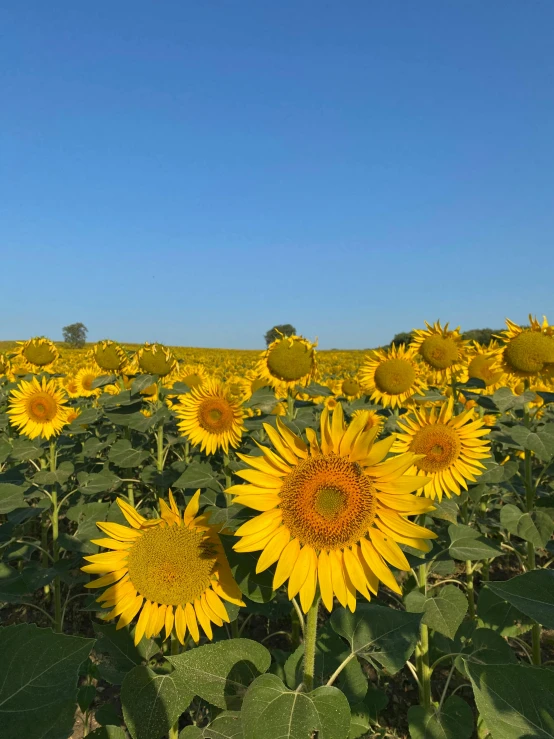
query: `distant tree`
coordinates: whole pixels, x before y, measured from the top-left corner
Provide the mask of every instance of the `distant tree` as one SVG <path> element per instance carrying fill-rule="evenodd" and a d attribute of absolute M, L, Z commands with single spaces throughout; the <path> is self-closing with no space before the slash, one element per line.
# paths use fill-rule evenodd
<path fill-rule="evenodd" d="M 280 325 L 276 325 L 268 331 L 266 332 L 265 337 L 266 345 L 268 346 L 274 341 L 279 338 L 283 336 L 290 336 L 296 334 L 296 329 L 290 324 L 284 324 Z"/>
<path fill-rule="evenodd" d="M 408 345 L 412 341 L 413 337 L 412 332 L 403 332 L 396 334 L 390 344 L 390 346 L 398 346 L 402 344 Z"/>
<path fill-rule="evenodd" d="M 482 345 L 486 345 L 493 339 L 495 334 L 498 335 L 503 329 L 493 330 L 489 328 L 485 328 L 483 329 L 474 329 L 463 333 L 463 338 L 466 340 L 476 341 L 478 343 Z"/>
<path fill-rule="evenodd" d="M 86 342 L 86 337 L 88 330 L 84 324 L 80 322 L 65 326 L 62 328 L 64 341 L 71 346 L 76 348 L 83 347 Z"/>

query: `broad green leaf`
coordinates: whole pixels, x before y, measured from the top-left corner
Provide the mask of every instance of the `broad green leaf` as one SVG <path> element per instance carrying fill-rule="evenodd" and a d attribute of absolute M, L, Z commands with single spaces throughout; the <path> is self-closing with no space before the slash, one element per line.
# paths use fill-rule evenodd
<path fill-rule="evenodd" d="M 427 514 L 433 518 L 445 520 L 456 525 L 459 511 L 459 507 L 457 503 L 454 499 L 445 498 L 439 504 L 436 500 L 434 503 L 436 509 Z"/>
<path fill-rule="evenodd" d="M 92 381 L 91 385 L 91 389 L 95 389 L 103 387 L 106 385 L 112 384 L 117 381 L 117 377 L 114 375 L 102 375 L 97 377 Z"/>
<path fill-rule="evenodd" d="M 77 701 L 80 709 L 83 713 L 87 711 L 91 705 L 96 695 L 96 687 L 90 684 L 86 684 L 81 686 L 78 690 Z"/>
<path fill-rule="evenodd" d="M 450 555 L 455 559 L 464 561 L 473 560 L 489 559 L 503 554 L 502 550 L 498 547 L 489 543 L 486 539 L 480 536 L 479 532 L 469 526 L 461 525 L 450 525 L 448 531 L 451 541 L 449 549 Z"/>
<path fill-rule="evenodd" d="M 503 582 L 488 582 L 487 587 L 499 597 L 503 599 L 520 611 L 547 628 L 554 629 L 554 571 L 541 569 L 530 571 Z"/>
<path fill-rule="evenodd" d="M 350 728 L 350 710 L 347 699 L 337 688 L 324 686 L 309 693 L 290 691 L 277 676 L 270 674 L 259 676 L 250 686 L 246 694 L 241 712 L 244 739 L 308 739 L 314 731 L 318 731 L 318 739 L 347 739 Z"/>
<path fill-rule="evenodd" d="M 0 688 L 0 733 L 3 739 L 21 739 L 25 737 L 39 737 L 43 739 L 65 739 L 72 733 L 77 693 L 77 684 L 80 664 L 88 657 L 95 640 L 55 633 L 50 629 L 40 629 L 31 624 L 20 624 L 0 629 L 0 652 L 4 668 Z"/>
<path fill-rule="evenodd" d="M 207 727 L 200 729 L 194 726 L 185 727 L 179 734 L 179 739 L 243 739 L 242 723 L 239 712 L 224 711 L 215 718 Z"/>
<path fill-rule="evenodd" d="M 182 713 L 186 710 L 195 694 L 194 686 L 181 674 L 176 671 L 169 674 L 157 674 L 147 667 L 141 665 L 134 668 L 126 675 L 121 688 L 121 699 L 125 724 L 133 739 L 158 739 L 166 734 Z"/>
<path fill-rule="evenodd" d="M 479 665 L 467 661 L 466 668 L 471 680 L 478 709 L 493 739 L 554 739 L 554 672 L 524 664 L 496 665 Z"/>
<path fill-rule="evenodd" d="M 12 459 L 21 460 L 35 460 L 39 458 L 43 455 L 45 450 L 39 439 L 31 440 L 23 438 L 16 438 L 13 442 L 13 447 L 10 455 Z"/>
<path fill-rule="evenodd" d="M 351 721 L 348 739 L 356 739 L 366 734 L 370 727 L 372 722 L 377 722 L 379 713 L 388 705 L 388 699 L 386 693 L 381 689 L 369 686 L 364 702 L 353 705 L 351 709 Z"/>
<path fill-rule="evenodd" d="M 497 633 L 501 636 L 506 637 L 516 636 L 525 633 L 531 629 L 533 621 L 487 587 L 482 587 L 479 596 L 477 604 L 477 613 L 479 620 L 479 624 Z"/>
<path fill-rule="evenodd" d="M 508 409 L 522 407 L 526 404 L 534 400 L 534 393 L 530 391 L 527 391 L 520 395 L 515 395 L 510 388 L 501 388 L 493 394 L 492 399 L 497 408 L 503 413 Z"/>
<path fill-rule="evenodd" d="M 22 486 L 9 483 L 0 483 L 0 514 L 6 514 L 18 508 L 24 507 L 26 505 L 24 500 L 23 493 L 29 487 L 26 484 Z"/>
<path fill-rule="evenodd" d="M 545 548 L 554 533 L 554 523 L 549 515 L 541 511 L 534 511 L 532 512 L 523 514 L 517 524 L 517 535 L 529 542 L 536 548 Z"/>
<path fill-rule="evenodd" d="M 157 381 L 157 376 L 148 374 L 138 375 L 133 381 L 131 387 L 131 394 L 135 395 L 139 393 L 144 390 Z"/>
<path fill-rule="evenodd" d="M 126 674 L 136 666 L 149 659 L 159 650 L 154 640 L 143 638 L 138 646 L 134 646 L 134 641 L 129 631 L 125 629 L 116 630 L 116 626 L 111 624 L 94 624 L 94 629 L 97 639 L 94 651 L 103 655 L 99 667 L 102 677 L 111 684 L 120 685 L 123 681 Z"/>
<path fill-rule="evenodd" d="M 516 655 L 505 639 L 496 632 L 487 628 L 478 628 L 472 633 L 469 644 L 463 650 L 465 654 L 463 657 L 461 655 L 456 658 L 456 667 L 467 677 L 465 666 L 467 661 L 479 664 L 503 664 L 518 663 Z"/>
<path fill-rule="evenodd" d="M 173 484 L 175 488 L 186 489 L 210 488 L 218 491 L 222 489 L 210 464 L 206 462 L 191 463 L 187 468 Z"/>
<path fill-rule="evenodd" d="M 447 698 L 441 708 L 433 707 L 426 709 L 422 706 L 411 706 L 408 711 L 408 720 L 411 739 L 469 739 L 473 736 L 474 722 L 473 713 L 468 703 L 458 696 L 454 695 Z"/>
<path fill-rule="evenodd" d="M 501 482 L 506 479 L 506 465 L 500 465 L 490 459 L 484 459 L 483 463 L 486 469 L 482 473 L 477 479 L 479 484 L 496 484 Z"/>
<path fill-rule="evenodd" d="M 273 389 L 269 387 L 262 387 L 255 391 L 250 398 L 244 405 L 245 407 L 250 408 L 259 409 L 264 414 L 270 413 L 278 403 L 278 399 L 275 397 L 275 393 Z"/>
<path fill-rule="evenodd" d="M 267 570 L 261 573 L 256 573 L 255 570 L 259 556 L 259 552 L 251 553 L 237 553 L 232 548 L 233 542 L 230 537 L 222 536 L 221 539 L 235 580 L 241 591 L 247 598 L 258 603 L 267 603 L 273 600 L 274 594 L 272 585 L 273 581 L 273 574 L 271 570 Z"/>
<path fill-rule="evenodd" d="M 133 449 L 130 441 L 126 439 L 120 439 L 111 447 L 108 457 L 113 464 L 120 468 L 125 468 L 137 467 L 150 456 L 149 452 Z"/>
<path fill-rule="evenodd" d="M 79 491 L 86 494 L 95 494 L 105 492 L 114 492 L 121 484 L 121 479 L 109 470 L 103 470 L 102 472 L 96 473 L 81 472 L 76 476 L 79 483 Z"/>
<path fill-rule="evenodd" d="M 511 436 L 517 444 L 533 452 L 542 462 L 549 462 L 554 455 L 554 424 L 549 424 L 535 431 L 532 431 L 523 425 L 515 426 L 511 429 Z"/>
<path fill-rule="evenodd" d="M 167 657 L 168 661 L 174 666 L 176 674 L 190 685 L 194 686 L 195 695 L 220 708 L 235 710 L 239 708 L 247 688 L 254 678 L 268 670 L 272 659 L 269 652 L 263 645 L 251 640 L 238 638 L 212 644 L 208 644 L 175 656 Z"/>
<path fill-rule="evenodd" d="M 297 391 L 308 395 L 311 397 L 318 397 L 322 396 L 327 397 L 333 394 L 329 387 L 313 382 L 306 387 L 298 386 L 296 388 Z"/>
<path fill-rule="evenodd" d="M 467 598 L 460 588 L 452 584 L 448 584 L 441 588 L 435 597 L 427 597 L 424 604 L 424 609 L 422 622 L 426 624 L 431 628 L 449 638 L 454 639 L 455 635 L 467 612 L 468 606 Z"/>
<path fill-rule="evenodd" d="M 359 604 L 354 614 L 343 608 L 333 611 L 330 621 L 332 628 L 349 643 L 351 652 L 365 659 L 377 661 L 392 675 L 402 668 L 413 652 L 419 636 L 419 627 L 422 618 L 421 614 L 404 612 L 369 603 Z"/>
<path fill-rule="evenodd" d="M 32 479 L 36 483 L 40 485 L 53 485 L 57 483 L 64 484 L 74 472 L 74 465 L 70 462 L 66 461 L 61 463 L 55 471 L 42 470 L 36 473 Z"/>

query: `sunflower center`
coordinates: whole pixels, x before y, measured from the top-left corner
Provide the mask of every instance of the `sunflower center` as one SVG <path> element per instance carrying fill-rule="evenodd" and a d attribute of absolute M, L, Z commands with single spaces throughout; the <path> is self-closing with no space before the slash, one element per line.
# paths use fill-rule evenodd
<path fill-rule="evenodd" d="M 111 371 L 115 371 L 120 369 L 124 361 L 124 357 L 121 351 L 113 344 L 109 344 L 105 346 L 100 345 L 96 348 L 95 355 L 95 359 L 100 368 Z"/>
<path fill-rule="evenodd" d="M 138 538 L 129 553 L 128 560 L 129 577 L 133 585 L 144 598 L 156 603 L 175 606 L 189 603 L 200 597 L 209 585 L 216 563 L 216 556 L 202 533 L 181 525 L 167 526 L 163 524 L 146 530 L 142 536 Z"/>
<path fill-rule="evenodd" d="M 198 422 L 203 429 L 212 433 L 220 434 L 228 431 L 232 428 L 234 419 L 233 409 L 225 399 L 217 397 L 218 398 L 207 398 L 201 402 L 198 408 Z"/>
<path fill-rule="evenodd" d="M 353 396 L 359 393 L 360 389 L 359 385 L 354 379 L 348 378 L 343 381 L 342 386 L 342 391 L 343 395 L 348 396 Z"/>
<path fill-rule="evenodd" d="M 504 357 L 509 367 L 515 371 L 530 375 L 535 374 L 544 370 L 546 364 L 554 363 L 554 338 L 545 335 L 541 333 L 532 331 L 524 331 L 509 341 L 504 351 Z"/>
<path fill-rule="evenodd" d="M 459 358 L 459 351 L 456 342 L 450 337 L 445 337 L 437 335 L 433 335 L 426 338 L 420 346 L 419 353 L 427 363 L 436 369 L 447 369 L 457 362 Z"/>
<path fill-rule="evenodd" d="M 57 402 L 53 397 L 46 393 L 37 393 L 29 398 L 26 406 L 29 419 L 39 423 L 49 422 L 55 418 L 58 408 Z"/>
<path fill-rule="evenodd" d="M 167 356 L 165 351 L 161 349 L 146 348 L 141 351 L 138 362 L 140 367 L 144 372 L 162 377 L 167 375 L 172 371 L 174 364 L 171 355 Z"/>
<path fill-rule="evenodd" d="M 318 550 L 336 549 L 354 543 L 362 537 L 373 520 L 375 514 L 376 496 L 374 487 L 359 465 L 337 455 L 331 454 L 301 461 L 284 479 L 280 493 L 283 521 L 293 536 L 298 538 L 301 544 L 311 546 Z"/>
<path fill-rule="evenodd" d="M 397 395 L 407 391 L 411 388 L 416 378 L 416 374 L 414 368 L 410 362 L 402 359 L 388 359 L 379 364 L 375 372 L 374 378 L 375 384 L 379 391 L 393 395 Z"/>
<path fill-rule="evenodd" d="M 195 373 L 192 373 L 183 377 L 182 378 L 182 382 L 191 388 L 197 387 L 203 384 L 203 378 L 199 375 Z"/>
<path fill-rule="evenodd" d="M 32 342 L 22 352 L 26 360 L 32 364 L 38 366 L 46 366 L 55 360 L 56 356 L 55 351 L 50 347 L 48 343 L 44 343 Z"/>
<path fill-rule="evenodd" d="M 461 442 L 456 430 L 443 424 L 432 424 L 423 427 L 416 432 L 410 446 L 410 452 L 426 455 L 415 462 L 416 466 L 423 471 L 432 473 L 447 469 L 458 459 L 461 449 Z"/>
<path fill-rule="evenodd" d="M 501 373 L 493 372 L 494 360 L 483 355 L 477 355 L 470 361 L 468 368 L 468 374 L 470 378 L 475 378 L 483 380 L 487 386 L 495 383 L 494 382 L 498 380 Z"/>
<path fill-rule="evenodd" d="M 276 344 L 271 350 L 267 358 L 267 364 L 271 374 L 281 380 L 288 381 L 296 381 L 302 379 L 311 372 L 313 359 L 312 352 L 309 346 L 300 341 L 295 340 L 283 339 Z"/>

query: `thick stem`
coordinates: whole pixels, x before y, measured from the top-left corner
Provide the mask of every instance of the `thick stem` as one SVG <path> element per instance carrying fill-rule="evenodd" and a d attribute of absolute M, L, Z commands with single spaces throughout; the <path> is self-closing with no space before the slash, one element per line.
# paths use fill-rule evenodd
<path fill-rule="evenodd" d="M 471 619 L 475 619 L 475 604 L 474 581 L 474 569 L 470 560 L 465 562 L 466 578 L 466 587 L 468 602 L 468 614 Z"/>
<path fill-rule="evenodd" d="M 127 485 L 127 494 L 129 502 L 131 506 L 135 507 L 134 488 L 134 483 L 130 481 Z"/>
<path fill-rule="evenodd" d="M 171 635 L 170 649 L 170 653 L 172 656 L 176 655 L 180 653 L 180 644 L 174 630 Z M 168 739 L 178 739 L 179 731 L 179 717 L 174 724 L 170 729 L 168 735 Z"/>
<path fill-rule="evenodd" d="M 287 395 L 287 415 L 286 417 L 288 421 L 292 421 L 294 418 L 295 409 L 294 408 L 294 399 L 290 390 Z"/>
<path fill-rule="evenodd" d="M 315 659 L 317 632 L 317 625 L 319 602 L 319 596 L 315 598 L 308 613 L 306 627 L 304 643 L 304 654 L 303 683 L 307 692 L 311 691 L 314 685 L 315 665 Z"/>
<path fill-rule="evenodd" d="M 420 627 L 420 639 L 416 649 L 416 663 L 420 686 L 420 703 L 425 708 L 430 708 L 431 704 L 431 672 L 429 660 L 429 631 L 427 625 L 422 623 Z M 426 595 L 427 585 L 427 564 L 421 564 L 418 569 L 418 583 L 420 592 Z"/>
<path fill-rule="evenodd" d="M 51 495 L 52 511 L 51 515 L 52 535 L 52 556 L 54 567 L 59 560 L 59 544 L 58 540 L 59 532 L 59 511 L 57 489 L 57 484 L 54 482 Z M 53 585 L 54 607 L 54 630 L 61 633 L 62 627 L 61 587 L 59 575 L 54 580 Z M 50 442 L 50 471 L 55 473 L 56 469 L 56 444 L 54 440 Z"/>

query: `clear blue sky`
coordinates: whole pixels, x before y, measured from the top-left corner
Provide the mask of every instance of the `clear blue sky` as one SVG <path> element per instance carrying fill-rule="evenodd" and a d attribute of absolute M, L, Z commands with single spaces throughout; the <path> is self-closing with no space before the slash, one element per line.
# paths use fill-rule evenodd
<path fill-rule="evenodd" d="M 290 322 L 324 348 L 365 348 L 387 342 L 396 333 L 438 318 L 466 328 L 502 326 L 505 315 L 522 322 L 530 311 L 554 319 L 554 2 L 550 0 L 278 0 L 187 2 L 27 0 L 3 4 L 0 13 L 0 220 L 2 339 L 42 334 L 58 339 L 64 324 L 81 320 L 89 327 L 89 338 L 243 348 L 263 347 L 263 333 L 275 323 Z"/>

